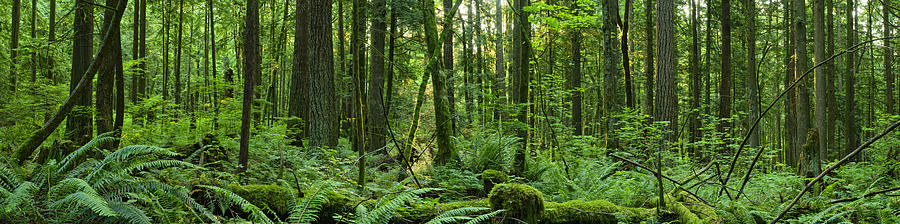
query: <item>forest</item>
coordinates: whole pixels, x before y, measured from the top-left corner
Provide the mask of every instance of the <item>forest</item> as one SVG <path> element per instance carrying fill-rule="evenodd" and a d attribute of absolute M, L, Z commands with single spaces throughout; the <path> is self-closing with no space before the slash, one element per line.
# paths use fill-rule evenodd
<path fill-rule="evenodd" d="M 900 42 L 900 0 L 419 0 L 2 0 L 0 8 L 0 223 L 321 223 L 325 224 L 488 223 L 575 224 L 597 223 L 900 223 L 900 130 L 900 93 L 892 43 Z"/>

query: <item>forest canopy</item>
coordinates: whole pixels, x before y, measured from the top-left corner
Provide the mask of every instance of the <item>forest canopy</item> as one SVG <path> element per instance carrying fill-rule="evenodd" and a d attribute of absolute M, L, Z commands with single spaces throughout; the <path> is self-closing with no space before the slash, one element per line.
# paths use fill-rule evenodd
<path fill-rule="evenodd" d="M 900 223 L 900 93 L 894 60 L 900 14 L 899 0 L 439 0 L 68 0 L 0 0 L 0 223 L 544 223 Z"/>

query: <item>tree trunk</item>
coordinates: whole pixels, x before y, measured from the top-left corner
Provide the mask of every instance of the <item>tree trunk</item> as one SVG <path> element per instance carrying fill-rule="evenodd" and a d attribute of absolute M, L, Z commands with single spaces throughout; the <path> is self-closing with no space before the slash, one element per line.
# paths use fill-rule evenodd
<path fill-rule="evenodd" d="M 654 65 L 656 53 L 654 39 L 656 35 L 653 17 L 653 9 L 655 8 L 653 0 L 645 0 L 644 10 L 645 14 L 645 41 L 646 45 L 644 75 L 645 73 L 645 86 L 644 114 L 653 114 L 655 111 L 654 107 L 655 87 L 656 89 L 654 80 L 656 69 Z"/>
<path fill-rule="evenodd" d="M 633 74 L 631 68 L 631 63 L 629 57 L 630 57 L 628 37 L 630 12 L 632 11 L 632 4 L 633 0 L 626 0 L 625 6 L 624 17 L 620 19 L 619 24 L 621 24 L 621 29 L 622 33 L 621 38 L 621 49 L 623 69 L 625 77 L 625 83 L 626 105 L 629 108 L 635 108 L 635 98 L 633 88 Z"/>
<path fill-rule="evenodd" d="M 175 105 L 181 105 L 181 91 L 182 87 L 181 78 L 181 69 L 182 47 L 183 21 L 183 14 L 184 0 L 179 0 L 178 7 L 179 12 L 178 17 L 178 28 L 176 40 L 176 56 L 174 64 L 174 84 L 175 88 L 174 93 Z"/>
<path fill-rule="evenodd" d="M 582 36 L 580 28 L 576 27 L 571 32 L 571 50 L 572 64 L 568 81 L 569 82 L 568 86 L 571 94 L 569 101 L 572 112 L 572 123 L 574 130 L 574 135 L 584 135 L 582 108 L 582 97 L 581 82 L 582 78 L 581 67 L 581 46 Z"/>
<path fill-rule="evenodd" d="M 168 87 L 169 79 L 169 54 L 170 50 L 169 45 L 170 38 L 169 29 L 170 25 L 169 16 L 170 18 L 169 11 L 168 1 L 163 1 L 162 18 L 162 30 L 163 28 L 162 36 L 163 48 L 162 55 L 163 61 L 162 65 L 163 69 L 163 73 L 162 88 L 161 88 L 163 100 L 169 100 L 169 85 Z"/>
<path fill-rule="evenodd" d="M 48 42 L 52 50 L 53 43 L 55 42 L 56 26 L 56 0 L 50 0 L 48 27 L 49 25 Z M 48 61 L 47 78 L 52 82 L 50 83 L 56 84 L 55 72 L 54 71 L 55 65 L 55 61 L 53 56 L 48 53 L 47 57 Z"/>
<path fill-rule="evenodd" d="M 434 92 L 435 123 L 436 131 L 437 145 L 439 149 L 434 159 L 435 164 L 439 165 L 443 165 L 455 158 L 456 154 L 454 147 L 450 139 L 451 133 L 451 116 L 448 104 L 449 100 L 447 91 L 448 87 L 446 81 L 447 77 L 441 64 L 442 58 L 440 50 L 440 41 L 444 38 L 448 38 L 451 33 L 451 29 L 447 28 L 443 29 L 440 37 L 437 36 L 436 17 L 434 13 L 434 0 L 423 0 L 421 2 L 425 28 L 425 34 L 427 45 L 427 52 L 426 56 L 427 60 L 426 71 L 431 74 Z M 452 27 L 452 19 L 459 4 L 455 4 L 445 16 L 445 20 L 443 24 L 447 27 Z"/>
<path fill-rule="evenodd" d="M 835 125 L 838 118 L 835 95 L 836 88 L 835 83 L 836 78 L 835 74 L 836 70 L 835 64 L 835 60 L 829 60 L 826 65 L 826 71 L 827 75 L 826 80 L 826 103 L 828 112 L 825 131 L 827 139 L 819 139 L 826 142 L 827 146 L 825 149 L 836 149 L 835 144 Z M 827 11 L 826 18 L 827 40 L 826 55 L 835 55 L 835 37 L 834 14 L 834 0 L 826 0 Z M 825 160 L 829 158 L 821 158 Z"/>
<path fill-rule="evenodd" d="M 447 13 L 451 10 L 457 10 L 453 4 L 453 0 L 443 0 L 443 6 L 444 16 L 442 24 L 442 30 L 448 30 L 451 34 L 446 38 L 442 38 L 443 44 L 442 48 L 443 50 L 443 71 L 445 77 L 446 87 L 444 90 L 447 94 L 450 124 L 451 129 L 450 136 L 457 132 L 457 119 L 455 115 L 457 113 L 456 108 L 454 76 L 455 74 L 454 66 L 453 25 L 452 21 L 454 16 Z"/>
<path fill-rule="evenodd" d="M 360 158 L 364 154 L 365 140 L 365 101 L 366 65 L 366 48 L 365 44 L 366 34 L 365 35 L 367 18 L 366 5 L 366 0 L 353 0 L 352 10 L 353 16 L 352 20 L 351 47 L 351 54 L 353 55 L 351 72 L 352 80 L 351 82 L 353 86 L 351 89 L 353 102 L 351 105 L 352 111 L 352 129 L 354 134 L 351 137 L 352 147 L 354 151 L 360 152 Z M 360 162 L 365 161 L 361 159 Z"/>
<path fill-rule="evenodd" d="M 732 89 L 731 84 L 731 67 L 731 0 L 722 0 L 721 23 L 722 34 L 721 43 L 721 75 L 719 89 L 719 102 L 718 113 L 720 119 L 730 119 L 731 117 Z M 730 122 L 726 120 L 722 120 L 718 128 L 719 132 L 726 132 L 731 127 Z"/>
<path fill-rule="evenodd" d="M 818 139 L 816 148 L 819 151 L 807 152 L 810 158 L 809 165 L 813 173 L 818 174 L 821 170 L 821 161 L 824 157 L 825 151 L 827 148 L 826 103 L 826 83 L 827 75 L 824 66 L 820 66 L 815 69 L 815 125 L 818 130 L 816 131 Z M 814 17 L 814 46 L 815 64 L 823 63 L 826 59 L 825 50 L 825 5 L 824 0 L 814 0 L 813 19 Z"/>
<path fill-rule="evenodd" d="M 310 121 L 308 120 L 309 100 L 309 57 L 309 18 L 309 0 L 296 0 L 295 24 L 293 56 L 293 66 L 291 80 L 291 94 L 288 113 L 289 117 L 297 117 L 299 120 L 290 119 L 287 123 L 291 145 L 298 146 L 302 146 L 302 138 L 307 136 Z"/>
<path fill-rule="evenodd" d="M 113 108 L 115 103 L 115 94 L 114 90 L 116 79 L 116 75 L 121 64 L 116 64 L 115 59 L 120 57 L 121 52 L 120 35 L 120 29 L 117 25 L 110 30 L 106 27 L 102 27 L 101 33 L 105 33 L 109 32 L 112 35 L 109 43 L 113 46 L 111 60 L 100 64 L 97 80 L 96 109 L 97 110 L 96 119 L 97 133 L 101 134 L 114 130 Z M 112 8 L 104 10 L 104 23 L 110 23 L 116 12 Z M 117 4 L 118 0 L 106 0 L 106 6 L 112 6 Z"/>
<path fill-rule="evenodd" d="M 603 52 L 605 65 L 604 78 L 604 108 L 607 118 L 606 124 L 607 142 L 607 148 L 614 149 L 618 149 L 618 142 L 615 133 L 617 120 L 614 116 L 620 111 L 619 94 L 618 88 L 620 77 L 622 77 L 622 71 L 617 65 L 621 63 L 618 61 L 621 57 L 617 55 L 618 43 L 616 40 L 617 35 L 616 22 L 618 19 L 618 4 L 616 0 L 607 0 L 603 5 L 604 19 L 603 27 L 604 43 L 605 47 Z"/>
<path fill-rule="evenodd" d="M 72 69 L 70 83 L 70 93 L 74 93 L 77 86 L 87 70 L 93 53 L 93 22 L 93 8 L 91 0 L 78 0 L 76 3 L 76 9 L 74 17 L 74 28 L 75 38 L 73 42 Z M 87 91 L 74 96 L 75 106 L 73 112 L 68 115 L 67 123 L 66 127 L 67 139 L 71 140 L 77 145 L 81 145 L 88 142 L 92 137 L 93 127 L 91 110 L 92 96 L 91 91 Z M 85 88 L 91 90 L 92 86 L 91 82 L 87 82 Z"/>
<path fill-rule="evenodd" d="M 786 131 L 785 140 L 785 159 L 787 164 L 796 168 L 798 164 L 796 156 L 794 156 L 797 149 L 795 142 L 796 130 L 796 97 L 793 90 L 786 90 L 790 92 L 790 95 L 785 103 L 785 127 Z M 785 61 L 786 67 L 784 83 L 784 87 L 788 88 L 794 80 L 795 61 L 793 56 L 794 40 L 794 30 L 791 24 L 791 11 L 789 6 L 793 0 L 785 0 L 784 18 L 785 34 Z"/>
<path fill-rule="evenodd" d="M 216 56 L 216 45 L 215 24 L 214 9 L 212 0 L 207 0 L 208 14 L 208 26 L 209 31 L 211 60 L 212 74 L 212 96 L 214 111 L 214 129 L 218 129 L 219 125 L 219 110 L 218 90 L 217 71 L 216 67 L 218 60 Z M 259 84 L 254 82 L 252 84 L 255 86 Z M 256 35 L 256 39 L 258 40 L 258 34 Z M 245 66 L 244 70 L 249 69 Z M 256 21 L 258 27 L 258 18 Z M 250 76 L 254 78 L 259 78 L 254 76 Z M 246 77 L 246 70 L 244 73 Z M 257 5 L 259 0 L 254 0 L 257 1 Z M 258 11 L 257 13 L 257 19 L 258 17 Z M 246 33 L 246 27 L 244 27 Z"/>
<path fill-rule="evenodd" d="M 676 64 L 675 55 L 676 47 L 674 23 L 675 19 L 675 4 L 674 0 L 659 0 L 656 7 L 657 15 L 656 22 L 657 20 L 657 69 L 658 81 L 656 87 L 656 96 L 654 117 L 658 121 L 663 121 L 668 123 L 664 128 L 667 132 L 665 135 L 669 141 L 675 142 L 677 137 L 676 132 L 678 123 L 678 107 L 676 73 Z"/>
<path fill-rule="evenodd" d="M 243 101 L 241 123 L 239 161 L 239 172 L 245 171 L 249 168 L 248 164 L 250 131 L 251 125 L 251 114 L 253 105 L 254 93 L 255 77 L 260 75 L 259 32 L 259 0 L 247 0 L 247 6 L 244 25 L 243 46 L 243 80 Z"/>
<path fill-rule="evenodd" d="M 495 25 L 496 29 L 495 33 L 496 37 L 495 50 L 495 70 L 496 74 L 493 86 L 493 95 L 497 98 L 498 102 L 495 102 L 498 107 L 507 103 L 506 99 L 505 86 L 506 86 L 505 79 L 506 79 L 505 66 L 503 47 L 503 17 L 501 0 L 496 0 L 496 6 Z M 495 110 L 493 116 L 496 121 L 501 120 L 502 110 Z"/>
<path fill-rule="evenodd" d="M 36 25 L 37 0 L 31 0 L 31 27 L 30 32 L 32 40 L 37 40 Z M 31 52 L 31 78 L 30 80 L 33 84 L 36 80 L 37 76 L 37 63 L 38 61 L 36 52 Z"/>
<path fill-rule="evenodd" d="M 399 10 L 394 4 L 392 0 L 390 8 L 391 12 L 390 17 L 389 44 L 388 61 L 386 71 L 387 69 L 386 86 L 386 90 L 384 94 L 384 102 L 383 104 L 385 113 L 387 114 L 389 119 L 391 105 L 393 94 L 394 80 L 395 76 L 394 71 L 394 65 L 395 61 L 394 58 L 394 54 L 396 46 L 395 44 L 396 40 L 399 36 L 397 33 L 397 21 Z"/>
<path fill-rule="evenodd" d="M 21 17 L 21 0 L 13 0 L 12 9 L 12 14 L 11 21 L 12 27 L 10 39 L 11 40 L 10 47 L 10 60 L 11 64 L 10 71 L 10 89 L 14 94 L 17 90 L 18 80 L 18 76 L 16 64 L 17 60 L 16 59 L 18 53 L 17 50 L 19 42 Z"/>
<path fill-rule="evenodd" d="M 793 11 L 792 17 L 794 22 L 795 37 L 794 35 L 795 43 L 794 54 L 796 58 L 795 63 L 794 78 L 799 78 L 808 68 L 807 64 L 808 58 L 806 45 L 807 41 L 806 34 L 806 8 L 804 0 L 794 0 Z M 807 142 L 807 133 L 810 127 L 810 114 L 809 83 L 808 79 L 801 80 L 796 88 L 797 96 L 797 114 L 796 148 L 802 148 Z M 812 168 L 804 165 L 800 167 L 803 169 Z M 807 157 L 802 161 L 809 161 Z M 813 170 L 805 170 L 809 172 Z"/>
<path fill-rule="evenodd" d="M 855 150 L 857 143 L 856 111 L 855 88 L 854 68 L 856 63 L 856 52 L 850 53 L 846 62 L 843 84 L 846 98 L 845 102 L 846 108 L 844 109 L 845 113 L 844 122 L 844 132 L 847 143 L 845 149 L 845 153 Z M 846 45 L 848 48 L 856 44 L 856 30 L 855 26 L 856 20 L 853 12 L 856 8 L 853 0 L 848 0 L 846 12 L 847 20 L 847 43 Z"/>
<path fill-rule="evenodd" d="M 760 111 L 759 104 L 760 93 L 759 92 L 759 81 L 757 69 L 756 50 L 757 21 L 756 23 L 757 10 L 755 0 L 746 0 L 744 8 L 748 20 L 746 37 L 747 37 L 747 63 L 749 92 L 749 104 L 750 112 L 749 121 L 753 122 L 758 119 Z M 749 141 L 751 148 L 757 148 L 759 145 L 759 139 L 758 128 L 754 128 L 751 132 Z"/>
<path fill-rule="evenodd" d="M 693 143 L 700 141 L 702 137 L 700 130 L 700 116 L 699 112 L 701 100 L 702 99 L 700 94 L 701 84 L 699 61 L 700 59 L 699 33 L 698 28 L 699 24 L 697 16 L 697 7 L 696 0 L 690 0 L 690 7 L 691 31 L 692 35 L 690 64 L 691 96 L 691 111 L 689 115 L 689 121 L 690 142 Z"/>
<path fill-rule="evenodd" d="M 527 117 L 529 99 L 530 65 L 530 39 L 529 35 L 530 31 L 530 24 L 528 20 L 528 12 L 522 10 L 529 5 L 529 0 L 515 0 L 513 4 L 515 19 L 513 30 L 513 55 L 514 59 L 513 64 L 513 102 L 517 107 L 517 117 L 518 121 L 528 124 L 528 115 Z M 518 137 L 523 140 L 522 149 L 516 152 L 514 160 L 514 169 L 518 175 L 525 171 L 525 154 L 528 148 L 529 141 L 528 128 L 520 128 L 516 130 Z"/>
<path fill-rule="evenodd" d="M 884 40 L 884 66 L 886 86 L 885 92 L 886 110 L 888 114 L 892 115 L 896 114 L 895 109 L 895 104 L 893 96 L 894 82 L 894 78 L 892 66 L 893 57 L 893 53 L 890 40 Z M 890 13 L 884 13 L 883 17 L 882 15 L 883 21 L 884 37 L 890 37 L 892 32 L 890 21 Z M 882 6 L 883 12 L 887 12 L 891 10 L 886 2 L 882 2 Z"/>
<path fill-rule="evenodd" d="M 384 112 L 384 84 L 385 62 L 384 52 L 385 48 L 386 20 L 388 19 L 386 16 L 386 0 L 374 0 L 372 6 L 373 11 L 372 25 L 370 29 L 371 39 L 370 74 L 367 94 L 367 122 L 366 127 L 368 140 L 367 141 L 367 151 L 374 152 L 382 149 L 385 145 L 385 139 L 387 119 Z"/>
<path fill-rule="evenodd" d="M 334 84 L 332 40 L 332 0 L 310 0 L 309 16 L 310 20 L 309 33 L 309 59 L 310 84 L 309 93 L 310 99 L 308 115 L 309 119 L 309 146 L 314 147 L 337 147 L 336 122 L 336 99 Z"/>

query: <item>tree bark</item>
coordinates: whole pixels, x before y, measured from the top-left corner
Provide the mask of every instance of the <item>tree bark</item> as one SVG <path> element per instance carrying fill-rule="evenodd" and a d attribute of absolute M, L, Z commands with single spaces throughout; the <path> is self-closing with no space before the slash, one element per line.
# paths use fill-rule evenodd
<path fill-rule="evenodd" d="M 757 21 L 756 23 L 757 10 L 755 0 L 746 0 L 744 7 L 745 14 L 748 18 L 747 31 L 748 31 L 746 35 L 747 39 L 746 43 L 748 47 L 747 52 L 747 64 L 749 95 L 749 104 L 750 112 L 749 121 L 755 121 L 759 116 L 760 111 L 759 104 L 759 100 L 760 96 L 759 92 L 759 81 L 757 69 L 756 50 Z M 751 130 L 749 142 L 751 148 L 757 148 L 759 145 L 759 135 L 757 129 Z"/>
<path fill-rule="evenodd" d="M 656 96 L 654 116 L 657 121 L 669 122 L 664 128 L 667 132 L 665 135 L 668 141 L 675 142 L 677 137 L 676 133 L 678 124 L 678 113 L 677 84 L 675 71 L 676 69 L 675 53 L 676 47 L 674 23 L 675 23 L 675 4 L 674 0 L 659 0 L 656 7 L 657 15 L 657 61 L 658 59 L 657 68 L 658 81 L 656 85 Z"/>
<path fill-rule="evenodd" d="M 372 16 L 372 25 L 370 29 L 371 40 L 370 73 L 367 95 L 367 122 L 366 127 L 368 140 L 366 140 L 368 151 L 373 152 L 377 151 L 385 147 L 386 122 L 387 123 L 384 111 L 384 84 L 385 62 L 384 52 L 385 48 L 386 22 L 387 18 L 386 11 L 386 0 L 374 0 L 372 6 L 373 11 Z"/>
<path fill-rule="evenodd" d="M 518 121 L 528 125 L 528 105 L 529 101 L 530 63 L 530 24 L 528 20 L 528 12 L 522 10 L 529 5 L 529 0 L 514 0 L 513 5 L 515 20 L 513 30 L 513 55 L 514 59 L 513 64 L 513 102 L 517 107 L 516 117 Z M 514 169 L 518 175 L 525 171 L 525 154 L 528 149 L 529 139 L 528 128 L 522 126 L 516 130 L 517 136 L 522 139 L 523 147 L 516 152 L 514 157 Z"/>
<path fill-rule="evenodd" d="M 631 65 L 628 39 L 629 23 L 630 12 L 632 11 L 632 4 L 633 0 L 626 0 L 624 14 L 624 18 L 621 18 L 618 23 L 621 25 L 621 29 L 622 33 L 621 38 L 621 50 L 622 58 L 623 70 L 625 77 L 625 83 L 626 105 L 629 108 L 635 108 L 635 98 L 633 88 L 633 73 L 631 69 Z"/>
<path fill-rule="evenodd" d="M 691 111 L 689 115 L 689 127 L 690 137 L 689 141 L 692 143 L 700 141 L 702 137 L 700 130 L 700 121 L 699 117 L 700 113 L 701 97 L 700 91 L 701 87 L 700 69 L 699 64 L 700 57 L 699 34 L 698 28 L 699 24 L 697 16 L 697 7 L 696 0 L 690 0 L 690 7 L 691 31 L 692 35 L 690 64 L 691 96 Z"/>
<path fill-rule="evenodd" d="M 825 149 L 836 149 L 835 144 L 835 125 L 838 118 L 835 95 L 836 90 L 835 83 L 836 77 L 835 75 L 836 69 L 834 60 L 829 60 L 826 65 L 826 71 L 827 75 L 826 80 L 826 103 L 828 112 L 825 131 L 827 138 L 823 140 L 827 144 Z M 834 14 L 834 0 L 826 0 L 827 11 L 826 14 L 826 26 L 827 38 L 826 55 L 835 55 L 835 37 Z"/>
<path fill-rule="evenodd" d="M 582 108 L 582 97 L 581 82 L 582 78 L 581 67 L 581 48 L 582 34 L 580 28 L 576 27 L 571 32 L 571 50 L 572 64 L 568 81 L 569 82 L 568 86 L 571 94 L 569 101 L 572 112 L 572 123 L 574 130 L 574 135 L 584 135 Z"/>
<path fill-rule="evenodd" d="M 605 69 L 604 74 L 604 110 L 607 117 L 606 126 L 607 135 L 606 139 L 607 143 L 607 148 L 614 149 L 618 148 L 617 136 L 615 134 L 617 120 L 614 115 L 621 110 L 621 104 L 619 101 L 619 94 L 618 87 L 622 72 L 618 66 L 621 63 L 618 61 L 621 57 L 617 55 L 619 46 L 616 40 L 617 34 L 616 22 L 618 19 L 618 4 L 616 0 L 608 0 L 603 4 L 604 16 L 603 30 L 604 40 L 604 65 Z"/>
<path fill-rule="evenodd" d="M 440 38 L 437 34 L 436 17 L 434 13 L 434 0 L 421 0 L 422 11 L 424 20 L 425 35 L 427 44 L 427 52 L 426 56 L 427 60 L 426 70 L 432 78 L 434 94 L 435 121 L 437 145 L 439 149 L 434 159 L 436 165 L 443 165 L 456 157 L 454 146 L 450 140 L 451 132 L 451 116 L 448 104 L 447 79 L 444 68 L 441 63 L 442 57 L 440 50 L 440 43 L 441 39 L 449 37 L 452 31 L 445 27 L 452 27 L 452 19 L 458 5 L 461 1 L 454 5 L 444 18 L 445 29 L 442 30 Z"/>
<path fill-rule="evenodd" d="M 888 114 L 892 115 L 896 114 L 894 98 L 893 97 L 894 86 L 893 61 L 893 51 L 891 47 L 891 41 L 887 38 L 884 43 L 885 46 L 884 51 L 884 66 L 886 86 L 885 92 L 886 110 Z M 883 28 L 884 36 L 887 37 L 891 36 L 892 30 L 890 20 L 891 13 L 885 13 L 882 17 Z M 883 12 L 888 12 L 891 10 L 886 2 L 882 2 L 882 6 Z"/>
<path fill-rule="evenodd" d="M 806 6 L 804 0 L 794 0 L 793 8 L 794 12 L 792 16 L 794 24 L 795 36 L 794 34 L 795 43 L 794 54 L 796 58 L 795 63 L 794 78 L 799 78 L 808 68 L 807 63 L 808 59 L 806 46 L 807 42 L 806 31 Z M 810 127 L 810 114 L 809 81 L 806 79 L 800 81 L 796 89 L 797 95 L 797 106 L 796 147 L 801 149 L 807 142 L 807 133 Z M 812 168 L 804 165 L 800 168 Z M 803 161 L 809 162 L 807 157 Z M 805 170 L 808 172 L 813 170 Z"/>
<path fill-rule="evenodd" d="M 310 99 L 308 115 L 309 119 L 309 146 L 314 147 L 336 147 L 337 143 L 336 126 L 336 99 L 334 84 L 332 40 L 332 0 L 310 0 L 309 9 L 310 19 L 309 56 L 310 85 L 309 91 Z"/>
<path fill-rule="evenodd" d="M 492 90 L 493 94 L 497 99 L 496 105 L 498 106 L 507 104 L 505 89 L 506 84 L 505 81 L 506 78 L 503 45 L 503 27 L 502 0 L 497 0 L 496 3 L 495 27 L 496 29 L 495 33 L 496 37 L 495 50 L 495 70 L 496 74 Z M 495 110 L 493 114 L 494 120 L 498 121 L 502 119 L 502 110 Z"/>
<path fill-rule="evenodd" d="M 827 147 L 826 104 L 826 82 L 827 76 L 824 65 L 815 68 L 815 125 L 818 130 L 816 132 L 818 136 L 817 147 L 818 151 L 814 152 L 808 152 L 810 159 L 808 161 L 812 172 L 817 173 L 821 170 L 821 161 L 824 157 L 825 151 Z M 815 64 L 823 63 L 826 59 L 825 50 L 825 4 L 824 0 L 814 0 L 813 16 L 814 20 L 814 46 Z"/>
<path fill-rule="evenodd" d="M 732 101 L 731 82 L 731 67 L 731 0 L 722 0 L 721 23 L 722 34 L 721 45 L 722 50 L 721 55 L 721 75 L 719 89 L 719 102 L 718 113 L 720 119 L 731 119 L 731 105 Z M 725 132 L 732 126 L 728 120 L 722 120 L 718 128 L 719 132 Z"/>
<path fill-rule="evenodd" d="M 252 111 L 254 95 L 255 77 L 260 75 L 259 32 L 259 0 L 247 0 L 247 7 L 245 17 L 243 43 L 243 80 L 243 86 L 244 90 L 241 123 L 239 161 L 239 172 L 246 171 L 249 167 L 248 161 L 249 153 L 249 144 L 252 114 Z"/>
<path fill-rule="evenodd" d="M 178 28 L 176 40 L 176 56 L 174 64 L 174 93 L 175 105 L 181 105 L 182 98 L 181 97 L 182 86 L 181 79 L 181 69 L 182 47 L 183 21 L 183 16 L 184 0 L 179 0 L 178 7 Z"/>
<path fill-rule="evenodd" d="M 109 32 L 111 35 L 112 55 L 109 55 L 113 60 L 107 60 L 100 64 L 97 80 L 96 109 L 97 110 L 96 119 L 97 133 L 106 133 L 114 130 L 113 108 L 115 104 L 115 89 L 116 75 L 121 65 L 116 63 L 115 59 L 121 57 L 120 30 L 118 25 L 111 30 L 107 27 L 103 27 L 101 33 L 105 33 Z M 104 12 L 104 23 L 110 23 L 116 12 L 112 9 L 106 9 Z M 106 0 L 106 5 L 111 6 L 117 4 L 118 0 Z"/>
<path fill-rule="evenodd" d="M 656 69 L 655 64 L 654 66 L 656 53 L 654 39 L 656 37 L 653 16 L 654 3 L 653 0 L 645 0 L 645 10 L 644 8 L 645 16 L 645 41 L 646 45 L 644 75 L 645 73 L 645 86 L 644 114 L 653 114 L 655 111 L 654 99 L 655 95 L 654 91 L 656 87 L 654 80 Z"/>
<path fill-rule="evenodd" d="M 287 122 L 290 133 L 288 138 L 293 146 L 302 146 L 302 140 L 307 134 L 310 121 L 308 120 L 309 100 L 309 55 L 309 15 L 309 0 L 296 0 L 296 11 L 294 17 L 295 26 L 294 37 L 293 55 L 291 83 L 291 94 L 288 113 L 289 117 L 298 117 L 299 121 L 292 119 Z"/>
<path fill-rule="evenodd" d="M 74 18 L 74 28 L 75 38 L 73 42 L 72 69 L 70 83 L 70 93 L 74 93 L 77 86 L 87 70 L 93 53 L 93 8 L 91 0 L 77 0 Z M 83 144 L 89 141 L 92 137 L 93 130 L 91 109 L 92 99 L 91 91 L 87 91 L 73 96 L 76 103 L 72 113 L 68 114 L 66 129 L 66 137 L 77 145 Z M 92 82 L 87 82 L 85 88 L 91 90 Z"/>
<path fill-rule="evenodd" d="M 849 54 L 848 58 L 846 61 L 845 71 L 843 79 L 844 90 L 846 99 L 845 103 L 844 132 L 847 142 L 844 153 L 850 152 L 856 148 L 857 144 L 857 127 L 855 115 L 856 115 L 855 86 L 854 69 L 856 62 L 856 53 L 854 52 Z M 849 47 L 855 45 L 856 37 L 856 32 L 855 28 L 856 20 L 855 16 L 853 12 L 856 8 L 853 0 L 848 0 L 846 12 L 847 24 L 847 46 Z M 850 159 L 854 160 L 858 159 L 858 156 Z"/>
<path fill-rule="evenodd" d="M 10 59 L 11 63 L 10 72 L 10 89 L 14 94 L 17 90 L 18 84 L 18 70 L 16 66 L 17 62 L 16 58 L 18 53 L 17 50 L 19 42 L 20 31 L 21 15 L 21 0 L 13 0 L 12 9 L 11 23 L 10 50 Z"/>

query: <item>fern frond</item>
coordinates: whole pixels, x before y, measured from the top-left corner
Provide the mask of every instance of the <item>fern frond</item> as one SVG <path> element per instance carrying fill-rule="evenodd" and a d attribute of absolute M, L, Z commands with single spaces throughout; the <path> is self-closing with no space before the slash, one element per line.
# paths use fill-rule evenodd
<path fill-rule="evenodd" d="M 264 213 L 260 208 L 247 201 L 241 197 L 234 193 L 226 189 L 214 186 L 204 185 L 198 185 L 196 186 L 206 188 L 216 192 L 222 195 L 225 200 L 229 202 L 239 206 L 244 212 L 250 213 L 250 218 L 257 222 L 268 223 L 273 223 Z"/>
<path fill-rule="evenodd" d="M 153 221 L 147 216 L 146 212 L 135 206 L 127 203 L 115 202 L 117 203 L 110 203 L 109 206 L 119 215 L 121 219 L 127 220 L 128 223 L 143 224 L 149 224 Z"/>
<path fill-rule="evenodd" d="M 35 193 L 37 189 L 37 185 L 29 181 L 25 181 L 13 190 L 9 196 L 4 200 L 4 210 L 8 213 L 15 209 L 24 202 L 28 201 L 33 198 Z"/>
<path fill-rule="evenodd" d="M 70 153 L 65 157 L 61 160 L 60 165 L 57 171 L 58 174 L 62 174 L 69 167 L 73 165 L 72 163 L 76 161 L 83 156 L 86 152 L 99 146 L 103 144 L 113 142 L 116 138 L 110 137 L 113 133 L 110 132 L 99 135 L 88 142 L 76 150 Z"/>
<path fill-rule="evenodd" d="M 322 192 L 322 186 L 318 186 L 315 191 L 311 194 L 307 194 L 302 198 L 301 198 L 292 210 L 288 220 L 292 223 L 305 224 L 315 222 L 318 218 L 317 214 L 321 208 L 323 204 L 327 202 L 327 198 Z"/>
<path fill-rule="evenodd" d="M 110 217 L 117 215 L 115 211 L 108 205 L 107 201 L 98 195 L 88 193 L 83 191 L 79 191 L 72 194 L 70 194 L 64 198 L 58 201 L 54 202 L 51 206 L 57 209 L 66 209 L 61 207 L 68 204 L 73 204 L 77 206 L 83 206 L 89 209 L 95 213 L 99 216 Z"/>
<path fill-rule="evenodd" d="M 360 220 L 356 220 L 361 224 L 385 224 L 389 222 L 398 208 L 405 206 L 406 202 L 410 201 L 418 197 L 418 195 L 437 189 L 429 188 L 423 188 L 401 193 L 379 205 Z"/>
<path fill-rule="evenodd" d="M 490 213 L 480 215 L 465 223 L 466 224 L 478 224 L 483 222 L 489 220 L 500 213 L 504 212 L 506 210 L 497 210 Z"/>
<path fill-rule="evenodd" d="M 431 220 L 425 223 L 428 224 L 437 224 L 452 223 L 456 223 L 464 220 L 468 220 L 473 219 L 465 215 L 469 214 L 489 210 L 489 208 L 479 207 L 465 207 L 461 208 L 455 209 L 442 213 Z"/>

